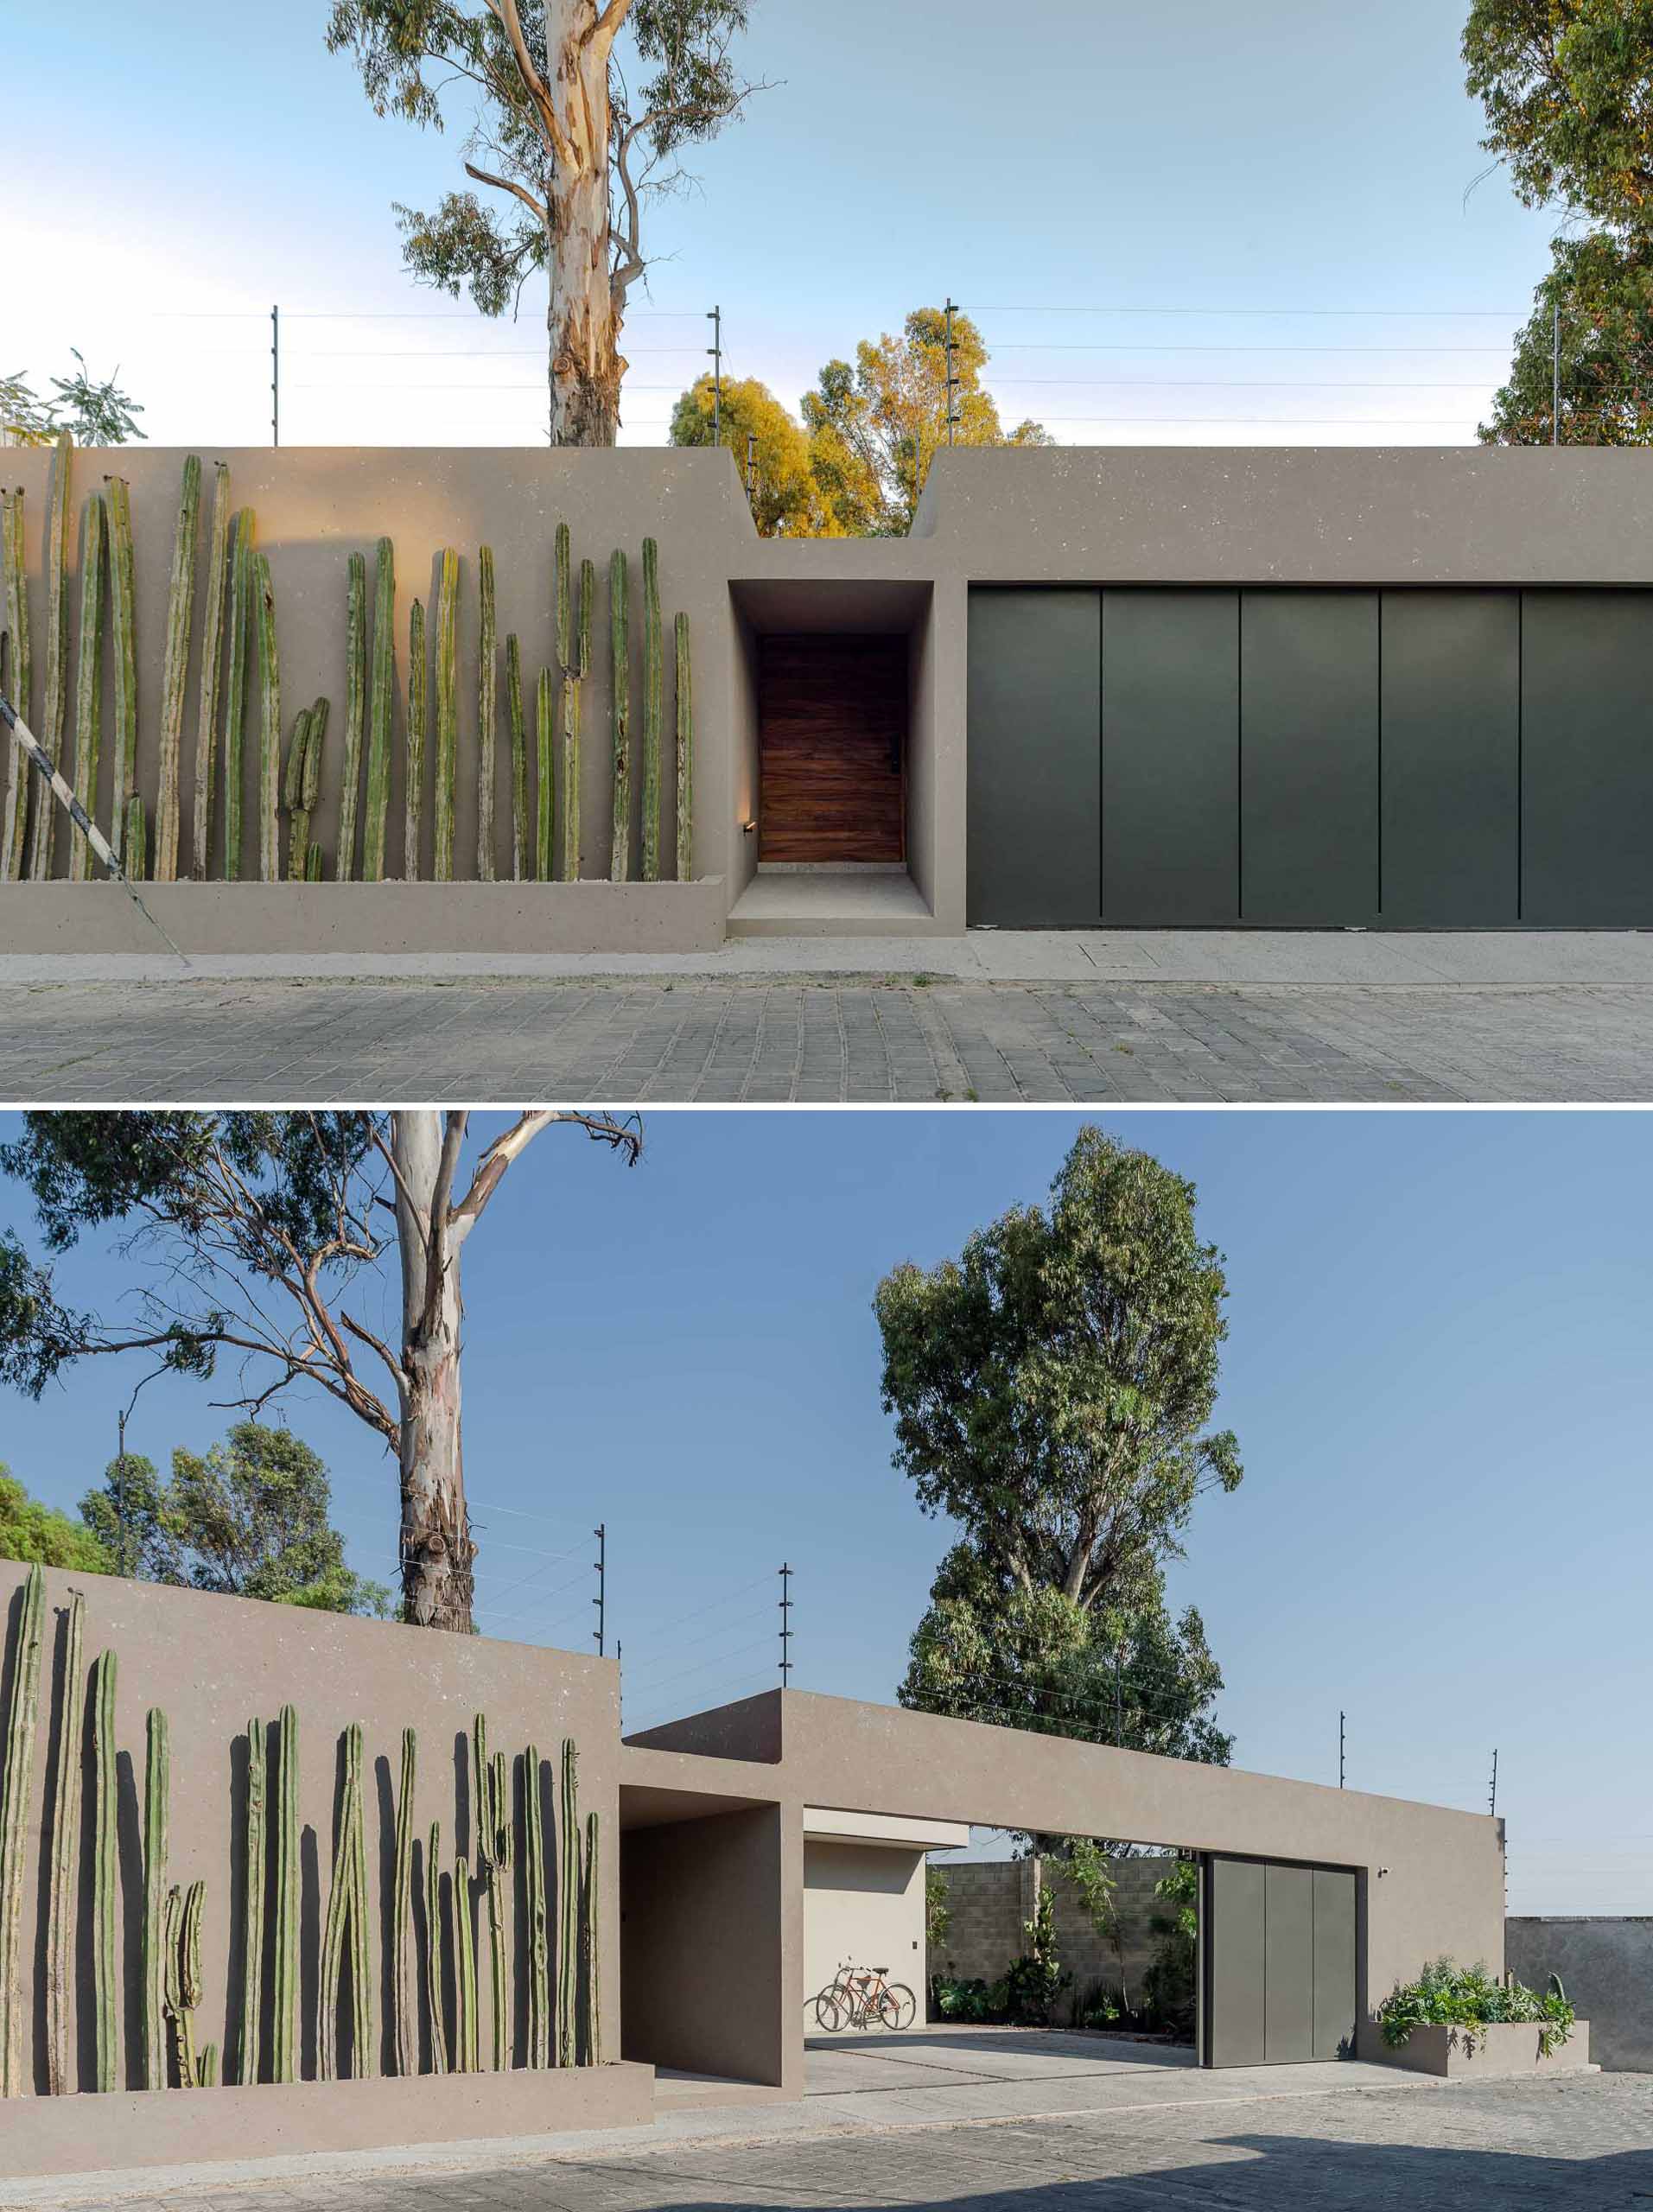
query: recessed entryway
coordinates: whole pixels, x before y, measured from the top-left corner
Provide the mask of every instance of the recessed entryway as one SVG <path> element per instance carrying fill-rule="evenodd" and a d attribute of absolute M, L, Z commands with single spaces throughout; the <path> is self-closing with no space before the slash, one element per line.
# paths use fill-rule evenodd
<path fill-rule="evenodd" d="M 908 641 L 903 634 L 802 633 L 766 634 L 758 640 L 760 769 L 759 866 L 905 866 L 905 773 L 908 716 Z"/>

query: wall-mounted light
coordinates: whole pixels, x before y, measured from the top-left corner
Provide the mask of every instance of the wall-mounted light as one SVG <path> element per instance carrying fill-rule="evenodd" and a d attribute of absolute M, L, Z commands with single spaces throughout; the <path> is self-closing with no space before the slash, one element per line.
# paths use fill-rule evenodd
<path fill-rule="evenodd" d="M 747 818 L 742 824 L 743 833 L 749 836 L 755 833 L 757 827 L 756 819 Z"/>

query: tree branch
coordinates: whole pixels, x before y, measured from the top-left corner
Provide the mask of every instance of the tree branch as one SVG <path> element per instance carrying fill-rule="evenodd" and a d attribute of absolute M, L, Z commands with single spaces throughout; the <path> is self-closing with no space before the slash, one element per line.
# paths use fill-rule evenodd
<path fill-rule="evenodd" d="M 467 174 L 476 181 L 513 195 L 529 209 L 539 223 L 544 225 L 548 219 L 547 209 L 522 186 L 509 179 L 486 171 L 467 160 L 463 164 Z"/>

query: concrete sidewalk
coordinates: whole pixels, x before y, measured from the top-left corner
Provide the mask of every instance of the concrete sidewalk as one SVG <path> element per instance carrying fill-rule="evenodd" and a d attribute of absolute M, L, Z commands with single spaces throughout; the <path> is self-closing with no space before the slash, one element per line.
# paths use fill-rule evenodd
<path fill-rule="evenodd" d="M 172 955 L 0 956 L 0 985 L 204 980 L 445 982 L 479 980 L 557 981 L 630 977 L 874 977 L 906 981 L 916 976 L 971 982 L 1129 982 L 1218 986 L 1496 987 L 1572 984 L 1653 984 L 1653 931 L 1410 932 L 1224 931 L 972 931 L 962 938 L 789 937 L 733 939 L 710 954 L 381 957 L 319 955 L 300 959 L 277 955 L 195 956 L 185 966 Z"/>

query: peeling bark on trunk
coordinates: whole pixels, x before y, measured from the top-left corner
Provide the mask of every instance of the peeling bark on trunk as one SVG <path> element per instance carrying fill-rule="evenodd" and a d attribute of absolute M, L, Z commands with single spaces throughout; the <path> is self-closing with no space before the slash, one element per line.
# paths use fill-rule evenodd
<path fill-rule="evenodd" d="M 460 1283 L 460 1239 L 448 1239 L 432 1213 L 442 1202 L 438 1188 L 442 1148 L 442 1118 L 435 1112 L 397 1112 L 393 1120 L 392 1147 L 400 1174 L 397 1206 L 403 1287 L 403 1382 L 400 1391 L 401 1560 L 404 1617 L 410 1624 L 469 1634 L 473 1630 L 474 1558 L 464 1488 L 461 1414 L 461 1355 L 463 1310 Z M 428 1300 L 427 1239 L 435 1233 L 448 1248 L 435 1301 Z"/>
<path fill-rule="evenodd" d="M 626 365 L 619 351 L 621 302 L 611 276 L 609 173 L 611 116 L 608 73 L 611 39 L 574 35 L 563 41 L 549 88 L 557 120 L 575 160 L 563 162 L 548 213 L 549 306 L 548 327 L 550 362 L 550 438 L 554 446 L 612 447 L 617 441 L 621 382 Z"/>

